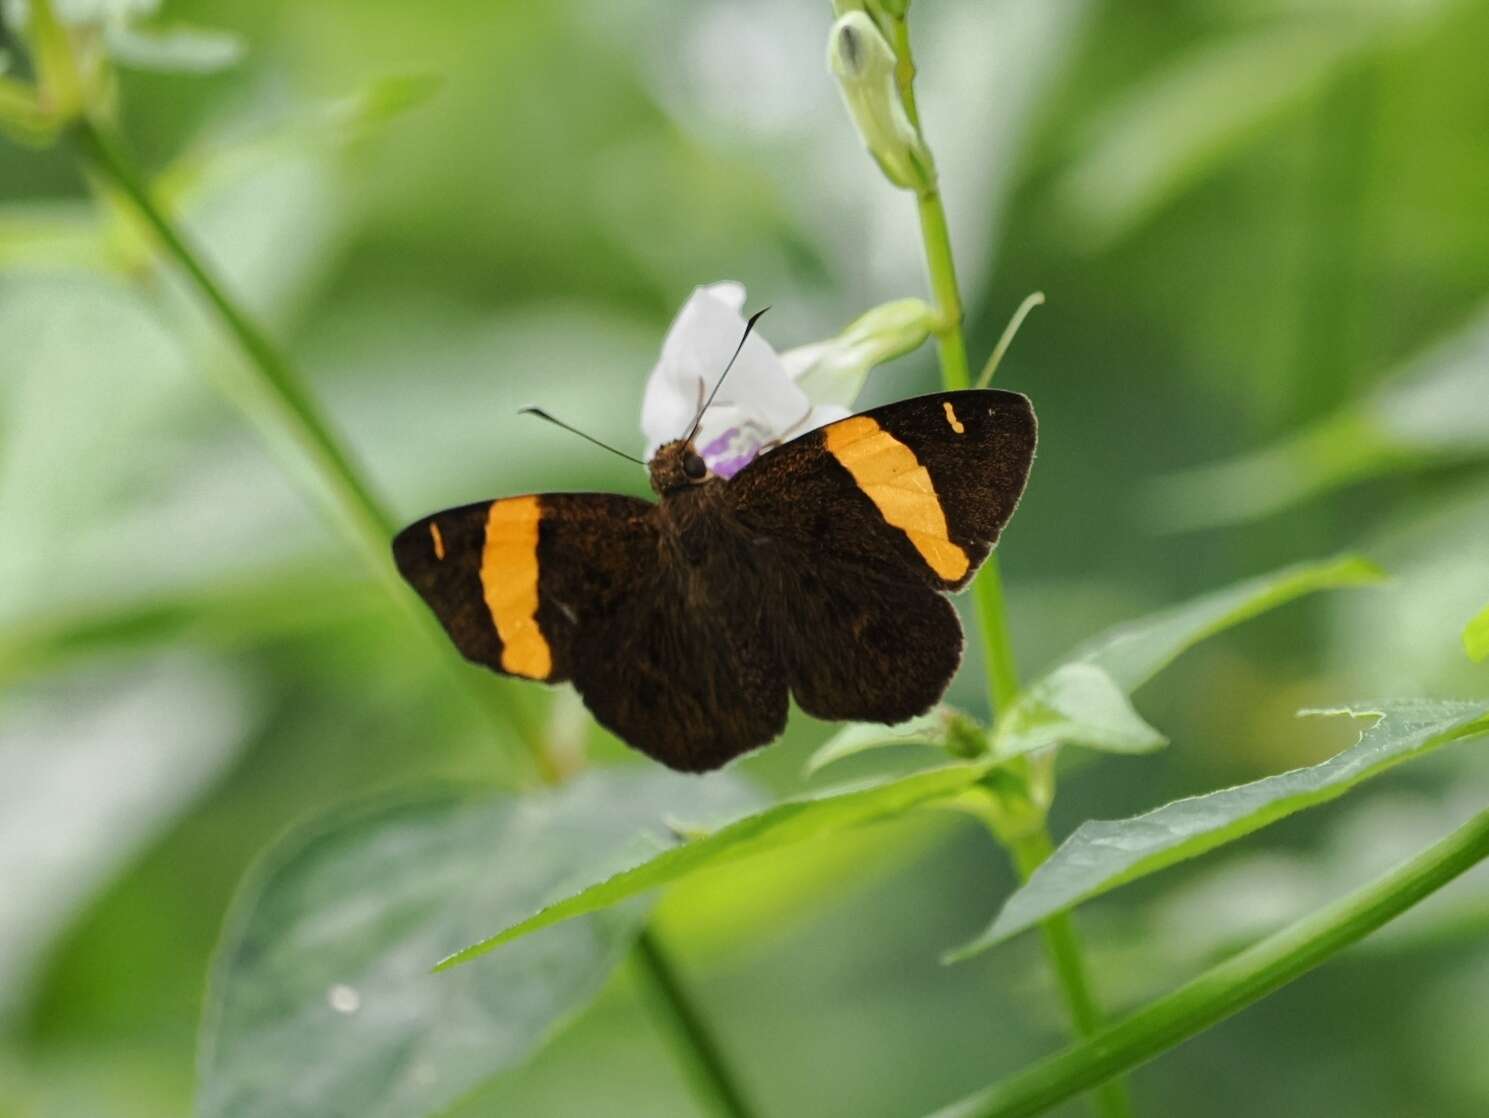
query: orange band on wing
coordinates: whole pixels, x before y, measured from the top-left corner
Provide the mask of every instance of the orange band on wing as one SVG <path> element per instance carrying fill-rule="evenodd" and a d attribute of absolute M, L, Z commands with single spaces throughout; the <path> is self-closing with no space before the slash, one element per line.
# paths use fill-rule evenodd
<path fill-rule="evenodd" d="M 506 672 L 534 679 L 545 679 L 552 673 L 552 652 L 537 623 L 539 566 L 537 551 L 541 510 L 538 496 L 495 501 L 489 509 L 480 574 L 485 601 L 503 644 L 501 666 Z"/>
<path fill-rule="evenodd" d="M 825 428 L 825 447 L 849 472 L 859 487 L 872 501 L 887 523 L 902 529 L 933 571 L 944 580 L 954 583 L 965 574 L 971 563 L 963 549 L 949 540 L 945 516 L 928 471 L 918 461 L 912 451 L 867 416 L 853 416 Z"/>

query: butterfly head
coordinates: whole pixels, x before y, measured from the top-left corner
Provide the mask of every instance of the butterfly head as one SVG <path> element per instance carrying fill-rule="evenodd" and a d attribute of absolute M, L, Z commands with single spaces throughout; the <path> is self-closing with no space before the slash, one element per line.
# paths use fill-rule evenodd
<path fill-rule="evenodd" d="M 660 446 L 648 464 L 652 489 L 660 495 L 666 495 L 701 484 L 713 479 L 714 475 L 691 441 L 687 439 L 678 439 Z"/>

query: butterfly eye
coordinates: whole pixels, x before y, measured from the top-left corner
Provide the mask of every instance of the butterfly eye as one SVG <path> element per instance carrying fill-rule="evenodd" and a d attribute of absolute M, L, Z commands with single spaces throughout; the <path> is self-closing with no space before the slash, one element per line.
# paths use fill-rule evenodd
<path fill-rule="evenodd" d="M 683 458 L 683 472 L 688 479 L 696 481 L 704 478 L 707 473 L 707 466 L 703 459 L 697 453 L 689 452 Z"/>

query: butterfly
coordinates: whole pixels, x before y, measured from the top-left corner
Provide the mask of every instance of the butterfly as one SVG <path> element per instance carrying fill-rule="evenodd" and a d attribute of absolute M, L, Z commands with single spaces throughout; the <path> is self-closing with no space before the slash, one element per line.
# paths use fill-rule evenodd
<path fill-rule="evenodd" d="M 730 479 L 714 475 L 688 435 L 660 446 L 647 465 L 657 502 L 607 493 L 550 493 L 510 497 L 449 509 L 416 521 L 396 536 L 392 549 L 398 570 L 428 604 L 464 657 L 503 674 L 549 683 L 572 682 L 596 719 L 626 742 L 674 770 L 709 771 L 776 738 L 784 730 L 790 694 L 802 710 L 821 719 L 897 723 L 925 712 L 939 701 L 960 663 L 964 635 L 947 593 L 966 587 L 997 541 L 1022 496 L 1035 451 L 1037 426 L 1030 400 L 1018 393 L 989 389 L 939 393 L 890 404 L 830 423 L 761 454 Z"/>

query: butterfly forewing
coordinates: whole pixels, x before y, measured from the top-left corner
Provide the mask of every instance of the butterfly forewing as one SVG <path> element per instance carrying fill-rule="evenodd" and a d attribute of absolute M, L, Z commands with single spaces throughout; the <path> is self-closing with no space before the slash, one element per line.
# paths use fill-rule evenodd
<path fill-rule="evenodd" d="M 464 657 L 506 674 L 553 683 L 571 678 L 576 649 L 587 627 L 610 615 L 644 583 L 656 562 L 657 540 L 651 503 L 613 494 L 546 494 L 510 498 L 453 508 L 422 519 L 402 531 L 394 541 L 394 559 L 401 573 L 432 609 Z"/>
<path fill-rule="evenodd" d="M 877 408 L 828 425 L 757 459 L 729 483 L 734 511 L 741 522 L 760 533 L 896 581 L 920 581 L 936 589 L 959 589 L 970 581 L 1012 515 L 1027 481 L 1038 434 L 1030 402 L 1020 394 L 997 390 L 974 390 L 930 395 Z"/>

